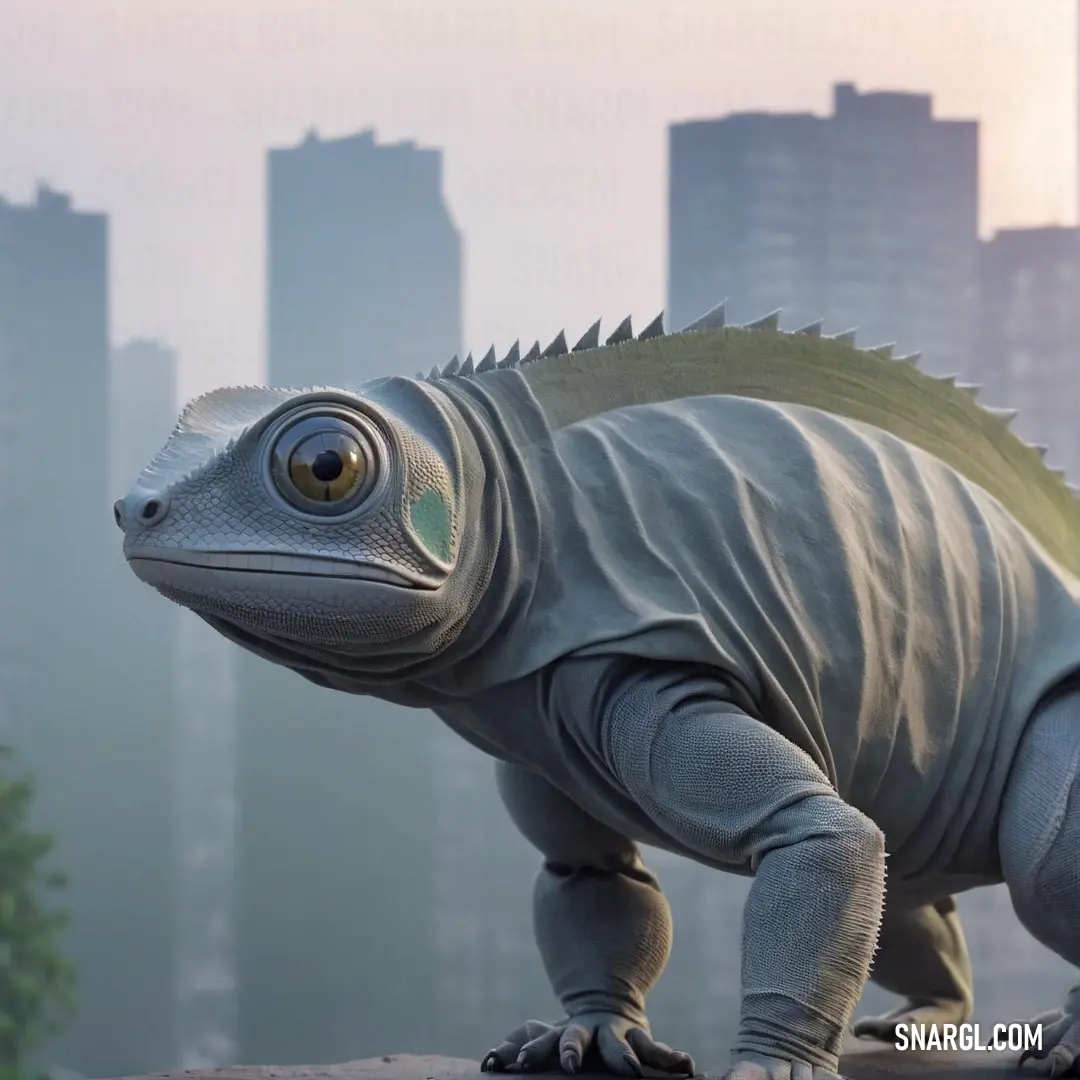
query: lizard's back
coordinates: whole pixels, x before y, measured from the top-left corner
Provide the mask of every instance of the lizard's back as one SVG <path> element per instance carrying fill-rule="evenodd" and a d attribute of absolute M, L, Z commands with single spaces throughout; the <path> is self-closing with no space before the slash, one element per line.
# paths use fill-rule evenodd
<path fill-rule="evenodd" d="M 808 408 L 717 395 L 618 409 L 561 428 L 526 457 L 540 498 L 546 539 L 535 603 L 517 648 L 534 651 L 537 667 L 555 649 L 580 656 L 613 653 L 714 666 L 736 681 L 761 717 L 813 755 L 847 799 L 884 827 L 898 875 L 962 869 L 983 873 L 1000 791 L 1024 722 L 1038 698 L 1080 664 L 1080 587 L 995 500 L 936 458 L 878 429 Z"/>

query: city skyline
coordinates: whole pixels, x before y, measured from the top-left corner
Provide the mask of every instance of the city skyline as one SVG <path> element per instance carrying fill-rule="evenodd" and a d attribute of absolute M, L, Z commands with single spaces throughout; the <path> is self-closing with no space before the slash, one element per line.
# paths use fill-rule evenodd
<path fill-rule="evenodd" d="M 465 348 L 583 329 L 597 317 L 651 319 L 664 298 L 664 142 L 667 123 L 749 109 L 825 112 L 832 82 L 848 78 L 864 90 L 913 88 L 934 95 L 939 117 L 978 118 L 985 131 L 982 235 L 1005 226 L 1069 224 L 1075 219 L 1075 3 L 1056 0 L 1033 10 L 1003 0 L 939 5 L 933 37 L 908 6 L 861 5 L 850 0 L 716 5 L 680 1 L 651 18 L 644 2 L 623 20 L 606 0 L 577 13 L 564 3 L 516 5 L 512 16 L 480 0 L 425 14 L 423 5 L 370 5 L 348 17 L 332 3 L 280 4 L 264 17 L 248 17 L 210 2 L 194 3 L 180 16 L 141 15 L 131 3 L 74 6 L 51 0 L 34 6 L 18 3 L 0 34 L 0 90 L 6 103 L 0 126 L 7 150 L 0 191 L 23 199 L 39 175 L 76 194 L 78 205 L 109 211 L 115 221 L 113 323 L 117 342 L 136 336 L 167 340 L 182 356 L 181 397 L 224 383 L 260 381 L 263 361 L 262 154 L 267 146 L 292 144 L 313 122 L 325 136 L 375 127 L 384 142 L 408 138 L 446 151 L 446 191 L 456 223 L 469 238 L 466 256 Z M 566 73 L 557 85 L 547 78 L 555 58 Z M 639 74 L 653 61 L 661 70 L 644 85 Z M 957 65 L 955 42 L 965 41 L 964 65 Z"/>
<path fill-rule="evenodd" d="M 862 345 L 894 344 L 900 354 L 921 353 L 928 371 L 974 373 L 979 360 L 971 349 L 978 277 L 979 125 L 936 116 L 930 94 L 865 92 L 848 83 L 836 83 L 830 115 L 743 113 L 670 127 L 667 328 L 684 327 L 723 297 L 730 297 L 729 318 L 742 323 L 782 308 L 782 325 L 792 329 L 823 319 L 829 333 L 857 327 Z"/>

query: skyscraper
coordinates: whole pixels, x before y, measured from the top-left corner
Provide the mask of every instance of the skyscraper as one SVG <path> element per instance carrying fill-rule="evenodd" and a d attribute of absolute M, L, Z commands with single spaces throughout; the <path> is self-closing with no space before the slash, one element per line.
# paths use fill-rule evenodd
<path fill-rule="evenodd" d="M 990 404 L 1019 410 L 1013 429 L 1033 442 L 1049 444 L 1048 462 L 1066 469 L 1072 482 L 1080 482 L 1080 435 L 1076 419 L 1080 410 L 1080 228 L 1048 227 L 1001 230 L 981 247 L 981 308 L 977 349 L 980 380 L 984 385 L 983 395 Z"/>
<path fill-rule="evenodd" d="M 786 326 L 825 317 L 836 331 L 857 325 L 864 345 L 897 342 L 902 351 L 922 351 L 931 370 L 963 371 L 969 360 L 977 284 L 978 128 L 975 122 L 933 118 L 930 96 L 904 93 L 860 93 L 850 84 L 836 85 L 833 116 L 745 114 L 675 125 L 670 129 L 669 309 L 672 327 L 681 326 L 726 296 L 731 298 L 733 317 L 742 320 L 784 307 Z"/>
<path fill-rule="evenodd" d="M 316 379 L 327 385 L 352 386 L 367 379 L 392 374 L 410 374 L 448 359 L 461 343 L 462 275 L 462 242 L 442 197 L 442 153 L 410 143 L 378 144 L 371 129 L 351 137 L 324 140 L 311 133 L 296 147 L 268 152 L 268 352 L 270 380 L 278 385 L 303 386 Z"/>
<path fill-rule="evenodd" d="M 343 1059 L 433 1046 L 436 774 L 436 719 L 430 714 L 315 687 L 292 673 L 247 656 L 239 658 L 237 947 L 240 1057 L 279 1062 Z M 328 141 L 311 134 L 295 148 L 271 150 L 268 159 L 268 378 L 274 385 L 354 385 L 375 376 L 413 371 L 449 357 L 461 347 L 461 243 L 442 196 L 441 153 L 409 144 L 381 145 L 369 131 Z"/>
<path fill-rule="evenodd" d="M 669 130 L 669 296 L 667 308 L 669 329 L 677 329 L 729 296 L 735 313 L 749 319 L 784 305 L 786 318 L 799 325 L 821 316 L 827 302 L 825 205 L 828 182 L 827 120 L 807 114 L 792 115 L 742 114 L 721 119 L 674 124 Z"/>
<path fill-rule="evenodd" d="M 74 917 L 64 947 L 78 969 L 79 1016 L 50 1056 L 89 1075 L 116 1075 L 159 1068 L 173 1059 L 172 973 L 171 704 L 159 667 L 168 630 L 123 564 L 112 514 L 109 480 L 108 221 L 103 214 L 76 211 L 69 198 L 42 185 L 29 206 L 0 201 L 0 437 L 3 441 L 0 541 L 4 618 L 0 622 L 5 734 L 38 778 L 37 821 L 59 838 L 54 860 L 72 879 L 64 901 Z"/>

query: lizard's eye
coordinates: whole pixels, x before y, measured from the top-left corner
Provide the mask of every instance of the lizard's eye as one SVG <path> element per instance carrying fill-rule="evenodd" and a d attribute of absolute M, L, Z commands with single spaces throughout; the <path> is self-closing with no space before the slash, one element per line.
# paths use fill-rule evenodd
<path fill-rule="evenodd" d="M 349 497 L 363 482 L 367 467 L 363 453 L 355 438 L 343 432 L 334 431 L 308 435 L 292 452 L 288 461 L 289 480 L 304 497 L 324 502 L 335 502 Z"/>
<path fill-rule="evenodd" d="M 278 433 L 271 455 L 271 466 L 275 485 L 282 496 L 298 509 L 309 513 L 335 515 L 351 511 L 371 492 L 377 478 L 378 461 L 374 446 L 361 427 L 338 415 L 308 415 Z"/>

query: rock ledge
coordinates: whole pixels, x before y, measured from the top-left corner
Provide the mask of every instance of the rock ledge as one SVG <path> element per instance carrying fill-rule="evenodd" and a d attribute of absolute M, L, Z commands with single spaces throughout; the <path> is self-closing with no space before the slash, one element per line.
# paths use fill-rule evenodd
<path fill-rule="evenodd" d="M 480 1073 L 478 1061 L 438 1056 L 399 1054 L 329 1065 L 283 1066 L 241 1066 L 127 1078 L 123 1080 L 461 1080 L 492 1080 L 492 1074 Z M 944 1053 L 898 1052 L 891 1048 L 871 1043 L 853 1048 L 842 1060 L 841 1072 L 849 1080 L 998 1080 L 1006 1080 L 1016 1074 L 1016 1059 L 1007 1055 L 983 1053 Z M 715 1079 L 723 1075 L 723 1068 L 709 1068 L 700 1076 Z M 528 1076 L 561 1075 L 529 1073 Z M 646 1076 L 662 1075 L 647 1070 Z M 585 1080 L 590 1074 L 578 1074 Z"/>

